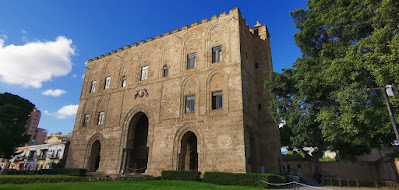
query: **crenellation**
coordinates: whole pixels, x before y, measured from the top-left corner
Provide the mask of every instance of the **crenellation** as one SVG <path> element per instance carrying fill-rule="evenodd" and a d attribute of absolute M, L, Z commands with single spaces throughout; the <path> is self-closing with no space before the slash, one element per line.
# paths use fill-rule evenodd
<path fill-rule="evenodd" d="M 168 31 L 164 33 L 164 37 L 165 36 L 172 34 Z"/>
<path fill-rule="evenodd" d="M 132 46 L 128 45 L 127 45 L 123 48 L 126 49 L 128 49 Z"/>
<path fill-rule="evenodd" d="M 117 51 L 115 50 L 113 50 L 112 53 L 113 54 L 117 53 Z"/>
<path fill-rule="evenodd" d="M 93 60 L 94 59 L 90 59 L 86 62 L 92 62 Z"/>
<path fill-rule="evenodd" d="M 224 12 L 220 13 L 220 17 L 225 16 L 227 15 L 226 11 L 222 11 Z"/>
<path fill-rule="evenodd" d="M 184 25 L 182 28 L 182 30 L 186 30 L 190 27 L 188 25 Z"/>
<path fill-rule="evenodd" d="M 99 58 L 102 58 L 106 56 L 103 54 L 99 56 L 101 57 Z"/>
<path fill-rule="evenodd" d="M 153 40 L 152 36 L 151 38 L 150 36 L 147 40 L 147 42 L 149 42 Z"/>
<path fill-rule="evenodd" d="M 100 58 L 98 57 L 94 57 L 94 60 L 98 60 Z"/>
<path fill-rule="evenodd" d="M 200 23 L 198 21 L 194 21 L 191 25 L 191 27 L 198 25 Z"/>
<path fill-rule="evenodd" d="M 217 15 L 213 15 L 211 19 L 211 20 L 215 20 L 219 17 Z"/>
<path fill-rule="evenodd" d="M 133 44 L 132 42 L 132 47 L 135 47 L 139 45 L 137 44 L 139 43 L 135 42 Z"/>
<path fill-rule="evenodd" d="M 158 39 L 162 37 L 162 35 L 156 35 L 155 39 Z"/>
<path fill-rule="evenodd" d="M 123 49 L 121 46 L 119 49 L 118 47 L 118 52 L 122 51 Z"/>
<path fill-rule="evenodd" d="M 112 55 L 110 54 L 112 53 L 108 52 L 104 55 L 107 56 Z"/>
<path fill-rule="evenodd" d="M 140 45 L 145 43 L 145 40 L 140 40 L 139 45 L 140 43 Z"/>
<path fill-rule="evenodd" d="M 202 19 L 201 23 L 204 23 L 209 21 L 209 19 L 207 18 L 203 18 L 205 19 Z"/>
<path fill-rule="evenodd" d="M 181 30 L 178 28 L 174 29 L 173 28 L 172 33 L 180 32 L 179 31 Z"/>

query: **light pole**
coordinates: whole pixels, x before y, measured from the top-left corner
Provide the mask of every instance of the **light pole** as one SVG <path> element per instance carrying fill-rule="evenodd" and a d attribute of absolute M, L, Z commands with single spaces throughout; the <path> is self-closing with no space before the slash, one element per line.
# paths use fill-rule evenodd
<path fill-rule="evenodd" d="M 392 90 L 392 85 L 387 85 L 385 89 L 383 89 L 383 91 L 384 97 L 386 101 L 387 107 L 394 130 L 396 136 L 396 140 L 399 141 L 399 136 L 397 124 L 392 109 L 391 105 L 389 101 L 389 97 L 387 96 L 394 96 L 393 89 Z"/>

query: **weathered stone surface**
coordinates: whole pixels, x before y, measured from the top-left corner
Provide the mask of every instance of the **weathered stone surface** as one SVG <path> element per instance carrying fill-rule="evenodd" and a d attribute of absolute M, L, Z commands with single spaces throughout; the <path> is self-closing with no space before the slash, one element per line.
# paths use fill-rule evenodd
<path fill-rule="evenodd" d="M 253 28 L 248 28 L 238 9 L 234 8 L 220 16 L 213 16 L 211 20 L 203 19 L 202 23 L 194 22 L 193 27 L 186 27 L 145 42 L 141 41 L 139 45 L 135 43 L 132 48 L 121 49 L 88 62 L 83 85 L 67 163 L 68 168 L 93 168 L 98 157 L 89 156 L 98 152 L 91 150 L 96 141 L 101 143 L 97 173 L 117 174 L 134 165 L 138 159 L 124 162 L 129 157 L 139 157 L 148 154 L 148 160 L 144 174 L 159 175 L 162 170 L 175 170 L 182 169 L 182 159 L 186 159 L 185 168 L 192 155 L 199 162 L 189 161 L 197 164 L 198 171 L 257 172 L 278 173 L 280 145 L 278 128 L 271 118 L 269 109 L 270 95 L 263 87 L 263 81 L 267 79 L 272 69 L 269 35 L 265 25 L 259 25 Z M 139 128 L 138 120 L 144 113 L 148 120 L 148 136 L 134 136 Z M 212 94 L 216 91 L 222 91 L 222 109 L 212 109 Z M 194 113 L 185 113 L 185 96 L 195 96 Z M 222 58 L 220 62 L 212 63 L 212 47 L 222 46 Z M 196 52 L 195 68 L 187 69 L 187 55 Z M 148 65 L 148 79 L 141 81 L 141 68 Z M 183 136 L 189 132 L 194 133 L 196 138 L 182 142 Z M 140 148 L 134 139 L 146 138 L 146 145 Z M 105 77 L 111 77 L 110 89 L 104 89 Z M 104 119 L 102 124 L 98 126 L 99 112 L 104 112 Z M 92 81 L 96 81 L 95 93 L 90 93 Z M 137 155 L 130 155 L 125 150 L 132 151 L 132 146 Z M 168 76 L 163 76 L 163 68 L 168 68 Z M 85 115 L 90 115 L 88 123 L 84 124 Z M 182 157 L 181 152 L 192 152 Z M 126 79 L 126 86 L 122 85 Z"/>

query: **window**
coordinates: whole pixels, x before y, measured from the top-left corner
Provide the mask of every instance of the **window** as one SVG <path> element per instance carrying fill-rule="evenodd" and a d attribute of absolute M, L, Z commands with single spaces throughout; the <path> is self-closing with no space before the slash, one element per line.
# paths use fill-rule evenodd
<path fill-rule="evenodd" d="M 125 87 L 126 85 L 126 78 L 124 76 L 121 83 L 121 87 Z"/>
<path fill-rule="evenodd" d="M 222 47 L 220 46 L 215 46 L 217 47 L 213 47 L 212 50 L 212 63 L 214 63 L 222 61 Z"/>
<path fill-rule="evenodd" d="M 144 66 L 143 68 L 142 66 L 141 73 L 141 81 L 147 80 L 148 74 L 148 66 Z"/>
<path fill-rule="evenodd" d="M 258 104 L 258 110 L 261 110 L 262 109 L 261 104 Z"/>
<path fill-rule="evenodd" d="M 168 75 L 168 67 L 169 69 L 168 65 L 165 64 L 163 67 L 163 72 L 162 73 L 163 77 L 167 77 Z"/>
<path fill-rule="evenodd" d="M 88 125 L 88 124 L 90 116 L 89 114 L 85 114 L 84 117 L 83 127 L 89 126 Z"/>
<path fill-rule="evenodd" d="M 103 124 L 104 116 L 104 112 L 99 112 L 98 118 L 98 122 L 97 125 L 102 125 Z"/>
<path fill-rule="evenodd" d="M 190 69 L 195 67 L 196 61 L 196 53 L 190 53 L 192 54 L 188 54 L 187 57 L 187 69 Z"/>
<path fill-rule="evenodd" d="M 96 81 L 92 81 L 91 86 L 91 88 L 90 93 L 94 93 L 95 91 Z"/>
<path fill-rule="evenodd" d="M 195 108 L 195 96 L 187 96 L 185 99 L 185 113 L 193 113 Z"/>
<path fill-rule="evenodd" d="M 212 109 L 221 109 L 222 107 L 222 91 L 218 91 L 216 92 L 212 92 Z"/>
<path fill-rule="evenodd" d="M 255 63 L 255 69 L 258 69 L 259 65 L 258 67 L 258 63 Z"/>
<path fill-rule="evenodd" d="M 111 78 L 109 75 L 107 78 L 106 76 L 104 89 L 109 89 L 111 80 Z"/>

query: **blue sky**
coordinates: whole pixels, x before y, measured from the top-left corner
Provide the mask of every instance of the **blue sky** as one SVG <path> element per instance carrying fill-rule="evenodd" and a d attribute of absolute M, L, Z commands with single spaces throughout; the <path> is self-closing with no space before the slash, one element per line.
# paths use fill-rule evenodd
<path fill-rule="evenodd" d="M 76 109 L 78 104 L 87 60 L 125 46 L 172 30 L 212 16 L 235 7 L 239 7 L 249 26 L 253 27 L 258 19 L 262 24 L 267 24 L 271 37 L 272 57 L 275 71 L 280 72 L 282 68 L 291 67 L 292 63 L 300 56 L 299 48 L 295 45 L 293 35 L 297 31 L 289 12 L 299 8 L 306 8 L 306 0 L 266 1 L 268 0 L 250 1 L 241 0 L 163 1 L 112 1 L 88 0 L 82 1 L 74 0 L 62 1 L 46 0 L 38 1 L 24 0 L 20 1 L 4 0 L 0 9 L 0 93 L 9 92 L 30 100 L 43 113 L 38 127 L 46 129 L 51 133 L 57 132 L 68 133 L 73 130 Z"/>

